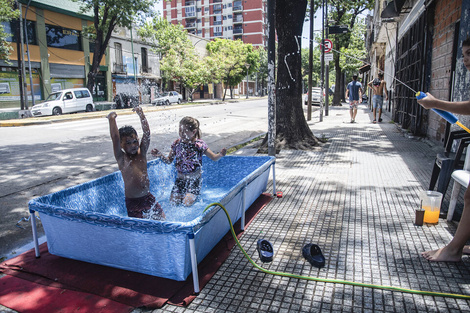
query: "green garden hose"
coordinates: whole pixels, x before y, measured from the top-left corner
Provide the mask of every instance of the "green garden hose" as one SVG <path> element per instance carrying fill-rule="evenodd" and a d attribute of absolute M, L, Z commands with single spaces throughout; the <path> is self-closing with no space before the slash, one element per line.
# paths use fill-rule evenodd
<path fill-rule="evenodd" d="M 446 297 L 460 299 L 470 300 L 470 296 L 468 295 L 447 293 L 417 290 L 398 287 L 369 284 L 343 280 L 334 279 L 330 279 L 315 277 L 305 276 L 282 272 L 271 271 L 263 268 L 255 263 L 248 255 L 241 245 L 236 235 L 229 215 L 227 211 L 223 205 L 219 203 L 211 203 L 203 210 L 205 211 L 213 206 L 217 206 L 221 207 L 224 211 L 226 215 L 230 225 L 232 235 L 238 246 L 242 252 L 251 264 L 256 268 L 263 272 L 268 274 L 299 279 L 321 282 L 330 283 L 349 285 L 370 288 L 394 291 L 405 293 L 433 296 Z"/>

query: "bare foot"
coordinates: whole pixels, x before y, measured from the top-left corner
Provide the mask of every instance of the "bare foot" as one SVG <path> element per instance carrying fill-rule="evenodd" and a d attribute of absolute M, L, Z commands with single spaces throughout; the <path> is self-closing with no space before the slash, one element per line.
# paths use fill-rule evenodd
<path fill-rule="evenodd" d="M 467 246 L 464 246 L 462 253 L 462 254 L 469 255 L 470 255 L 470 247 L 469 245 L 465 245 Z"/>
<path fill-rule="evenodd" d="M 421 255 L 425 258 L 430 261 L 437 262 L 460 262 L 461 260 L 461 255 L 454 253 L 453 254 L 447 246 L 445 247 L 440 249 L 429 251 L 422 252 Z"/>

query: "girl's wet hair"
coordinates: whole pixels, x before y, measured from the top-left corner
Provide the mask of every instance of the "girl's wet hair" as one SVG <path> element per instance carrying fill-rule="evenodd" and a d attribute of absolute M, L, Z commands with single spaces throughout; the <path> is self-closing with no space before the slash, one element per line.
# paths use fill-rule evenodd
<path fill-rule="evenodd" d="M 470 46 L 470 37 L 467 37 L 462 43 L 462 47 L 465 46 Z"/>
<path fill-rule="evenodd" d="M 124 137 L 129 137 L 133 135 L 137 136 L 137 133 L 133 126 L 126 125 L 126 126 L 121 127 L 119 130 L 119 134 L 121 139 Z"/>
<path fill-rule="evenodd" d="M 200 125 L 199 121 L 196 119 L 188 116 L 181 119 L 180 124 L 186 127 L 191 131 L 197 130 L 195 134 L 196 138 L 199 139 L 201 138 L 201 132 L 199 127 Z"/>

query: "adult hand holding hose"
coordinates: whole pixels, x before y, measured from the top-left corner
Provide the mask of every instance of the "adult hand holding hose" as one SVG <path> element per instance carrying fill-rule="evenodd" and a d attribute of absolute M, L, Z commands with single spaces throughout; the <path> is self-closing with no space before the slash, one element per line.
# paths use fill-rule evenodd
<path fill-rule="evenodd" d="M 469 129 L 459 122 L 457 117 L 453 114 L 449 112 L 434 108 L 431 109 L 447 121 L 452 124 L 456 124 L 469 133 L 470 133 L 470 129 Z M 429 100 L 431 101 L 436 99 L 431 95 L 432 94 L 421 92 L 416 92 L 416 97 L 418 101 L 423 107 L 428 108 L 426 103 L 428 99 Z M 428 98 L 424 101 L 420 101 L 418 100 L 423 100 L 424 98 Z"/>

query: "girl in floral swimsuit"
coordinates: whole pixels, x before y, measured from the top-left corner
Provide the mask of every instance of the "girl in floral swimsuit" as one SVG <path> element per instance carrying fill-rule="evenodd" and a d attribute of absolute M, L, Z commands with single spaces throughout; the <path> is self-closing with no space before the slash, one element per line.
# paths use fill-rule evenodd
<path fill-rule="evenodd" d="M 175 204 L 182 204 L 186 206 L 190 206 L 196 201 L 197 197 L 200 193 L 201 185 L 202 163 L 202 155 L 204 154 L 214 161 L 217 161 L 227 153 L 225 148 L 216 154 L 210 150 L 205 142 L 201 138 L 201 132 L 199 128 L 199 121 L 191 117 L 184 117 L 179 124 L 179 138 L 172 143 L 171 150 L 167 158 L 159 150 L 154 149 L 150 152 L 154 156 L 162 159 L 165 163 L 170 164 L 175 158 L 175 165 L 177 172 L 176 180 L 170 196 L 170 201 Z"/>

